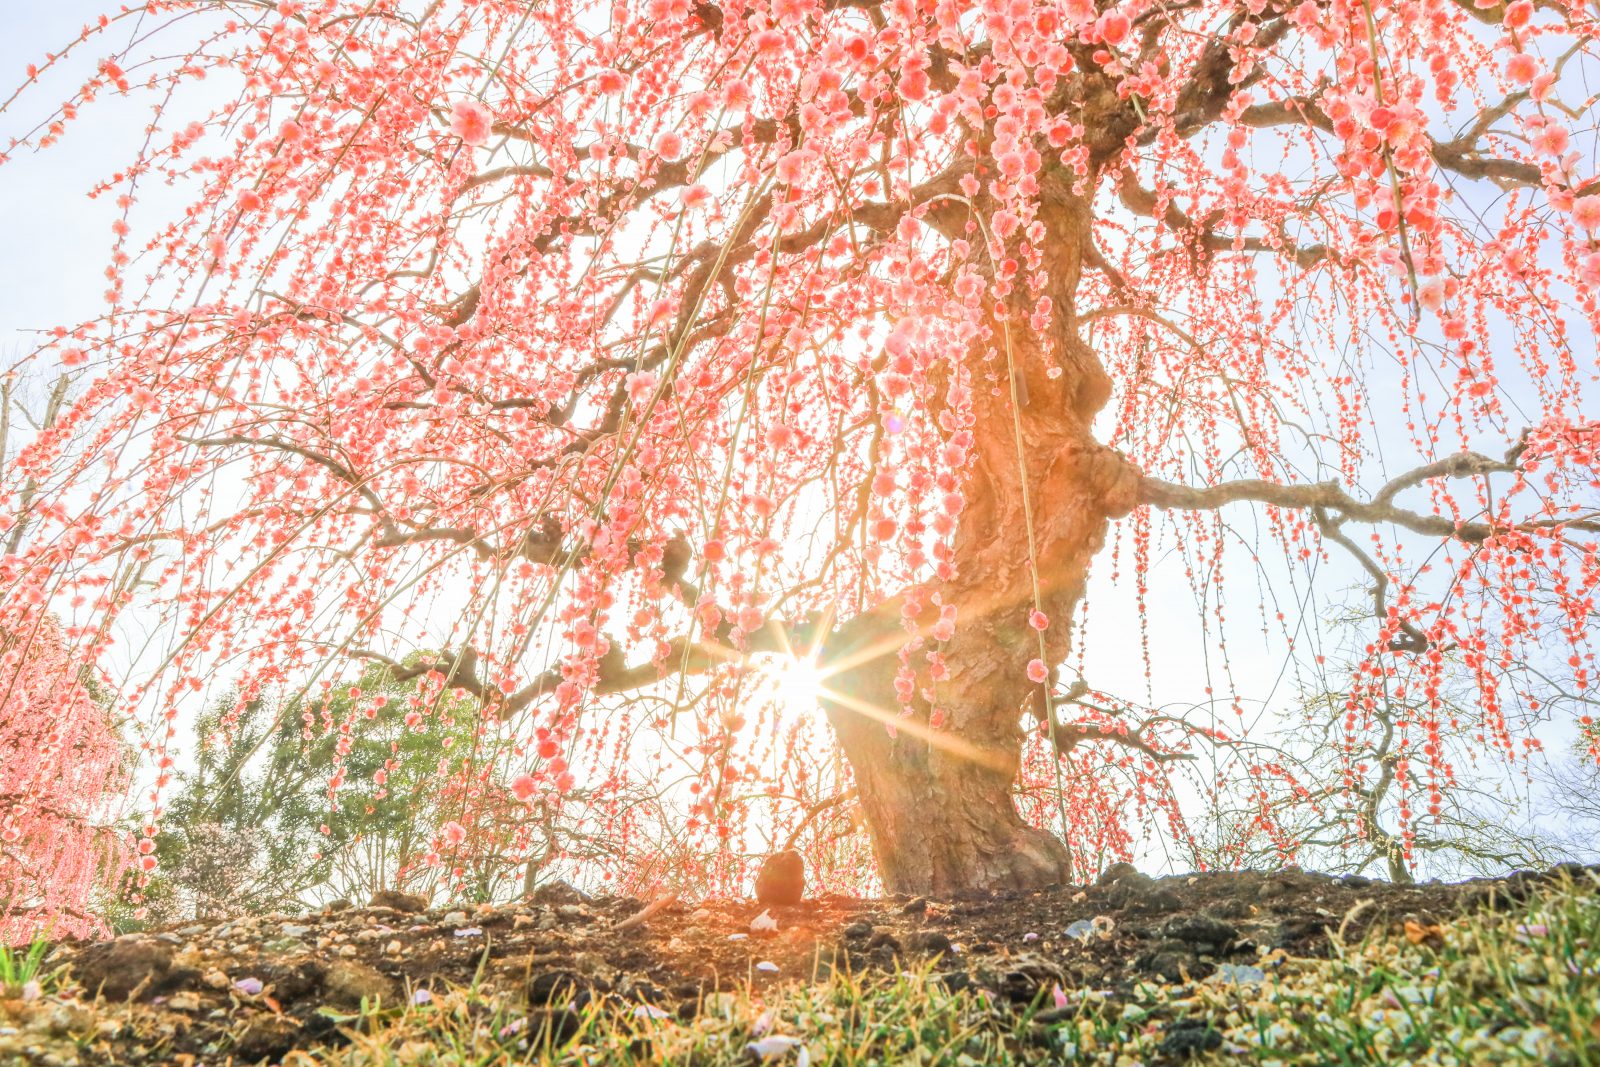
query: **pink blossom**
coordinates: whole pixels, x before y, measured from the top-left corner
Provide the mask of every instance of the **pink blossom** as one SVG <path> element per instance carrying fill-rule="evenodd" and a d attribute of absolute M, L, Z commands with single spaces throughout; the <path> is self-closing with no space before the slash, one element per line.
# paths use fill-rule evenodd
<path fill-rule="evenodd" d="M 444 824 L 442 828 L 442 836 L 445 842 L 450 845 L 459 845 L 466 839 L 467 833 L 464 827 L 457 822 L 451 821 Z"/>
<path fill-rule="evenodd" d="M 1579 270 L 1579 278 L 1586 287 L 1592 290 L 1600 289 L 1600 252 L 1594 252 L 1583 258 Z"/>
<path fill-rule="evenodd" d="M 1027 675 L 1030 680 L 1036 683 L 1044 683 L 1048 677 L 1048 670 L 1042 659 L 1034 658 L 1027 664 Z"/>
<path fill-rule="evenodd" d="M 1545 125 L 1532 139 L 1532 147 L 1537 154 L 1554 157 L 1560 156 L 1570 146 L 1570 136 L 1566 128 L 1559 124 L 1553 122 Z"/>
<path fill-rule="evenodd" d="M 1096 8 L 1094 0 L 1066 0 L 1065 9 L 1065 14 L 1068 20 L 1075 26 L 1081 26 L 1093 20 L 1096 14 Z"/>
<path fill-rule="evenodd" d="M 453 103 L 450 120 L 450 131 L 467 145 L 473 147 L 480 147 L 487 144 L 492 132 L 493 118 L 488 108 L 477 100 L 460 100 Z"/>
<path fill-rule="evenodd" d="M 655 155 L 668 162 L 672 162 L 681 158 L 685 149 L 685 141 L 681 134 L 673 130 L 663 131 L 657 138 L 654 145 Z"/>
<path fill-rule="evenodd" d="M 1048 616 L 1042 611 L 1036 609 L 1031 612 L 1029 618 L 1029 624 L 1034 629 L 1041 632 L 1048 628 L 1049 622 Z"/>
<path fill-rule="evenodd" d="M 1573 221 L 1584 230 L 1592 232 L 1600 228 L 1600 195 L 1593 194 L 1580 197 L 1575 201 L 1572 210 Z"/>
<path fill-rule="evenodd" d="M 1131 28 L 1131 23 L 1128 16 L 1118 11 L 1108 11 L 1102 16 L 1097 24 L 1102 40 L 1114 46 L 1119 44 L 1127 38 Z"/>
<path fill-rule="evenodd" d="M 692 211 L 698 210 L 704 207 L 711 201 L 712 197 L 710 192 L 704 184 L 694 184 L 684 189 L 680 197 L 681 204 L 685 210 Z"/>
<path fill-rule="evenodd" d="M 793 186 L 801 180 L 808 157 L 808 153 L 802 149 L 798 149 L 785 154 L 779 158 L 776 167 L 776 175 L 779 182 Z"/>
<path fill-rule="evenodd" d="M 1519 52 L 1511 57 L 1506 66 L 1505 71 L 1507 78 L 1515 84 L 1527 84 L 1535 78 L 1539 71 L 1539 65 L 1534 56 L 1525 52 Z"/>
<path fill-rule="evenodd" d="M 596 86 L 601 93 L 608 95 L 615 95 L 621 93 L 626 87 L 628 81 L 622 73 L 613 69 L 604 69 L 597 75 Z"/>
<path fill-rule="evenodd" d="M 527 801 L 533 796 L 537 788 L 536 782 L 531 776 L 524 774 L 516 777 L 511 784 L 511 790 L 518 800 Z"/>

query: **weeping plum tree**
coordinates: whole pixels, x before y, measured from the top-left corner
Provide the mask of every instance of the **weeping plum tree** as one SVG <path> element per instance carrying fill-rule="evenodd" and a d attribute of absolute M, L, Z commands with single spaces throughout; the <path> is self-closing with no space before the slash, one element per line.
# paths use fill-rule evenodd
<path fill-rule="evenodd" d="M 1126 847 L 1135 802 L 1179 820 L 1171 777 L 1200 746 L 1247 742 L 1246 722 L 1194 723 L 1096 692 L 1084 650 L 1086 582 L 1101 554 L 1143 619 L 1153 556 L 1169 543 L 1215 622 L 1228 573 L 1289 574 L 1294 589 L 1262 599 L 1262 622 L 1291 641 L 1315 629 L 1318 600 L 1299 586 L 1323 569 L 1367 584 L 1371 635 L 1339 728 L 1348 741 L 1393 726 L 1404 823 L 1421 820 L 1451 786 L 1434 683 L 1452 656 L 1475 682 L 1470 728 L 1488 744 L 1518 751 L 1505 708 L 1539 699 L 1534 682 L 1501 670 L 1500 650 L 1578 692 L 1594 684 L 1589 616 L 1598 579 L 1593 363 L 1600 191 L 1593 167 L 1595 15 L 1577 3 L 1467 0 L 991 0 L 612 0 L 146 0 L 102 21 L 31 79 L 88 51 L 106 57 L 68 106 L 17 136 L 12 153 L 55 142 L 93 97 L 150 90 L 159 105 L 146 148 L 101 188 L 118 202 L 106 311 L 40 349 L 82 379 L 81 398 L 20 464 L 45 488 L 26 503 L 36 536 L 0 564 L 5 626 L 46 604 L 74 605 L 76 655 L 104 661 L 132 613 L 175 637 L 122 691 L 159 763 L 189 690 L 238 669 L 244 698 L 271 684 L 329 693 L 353 667 L 444 643 L 425 680 L 527 724 L 519 798 L 560 799 L 587 777 L 594 812 L 642 760 L 666 752 L 691 782 L 690 828 L 727 840 L 753 778 L 779 792 L 793 761 L 748 759 L 752 662 L 766 652 L 812 658 L 885 886 L 913 892 L 1036 886 L 1070 877 L 1087 846 Z M 145 218 L 140 196 L 168 180 L 193 196 L 181 217 Z M 142 557 L 151 587 L 128 596 L 104 576 Z M 1406 720 L 1379 724 L 1372 713 L 1395 686 L 1411 686 Z M 1117 639 L 1160 668 L 1147 626 Z M 1229 772 L 1266 779 L 1285 769 L 1249 756 Z"/>
<path fill-rule="evenodd" d="M 94 909 L 128 862 L 128 851 L 109 811 L 121 793 L 126 752 L 106 709 L 70 662 L 53 617 L 41 616 L 25 630 L 0 629 L 0 666 L 7 681 L 0 688 L 0 947 L 25 942 L 39 936 L 85 936 L 105 930 Z"/>
<path fill-rule="evenodd" d="M 114 825 L 115 807 L 124 790 L 128 754 L 94 676 L 75 664 L 54 615 L 37 609 L 9 625 L 0 624 L 0 947 L 27 941 L 44 934 L 84 936 L 106 928 L 95 913 L 97 903 L 108 894 L 129 859 L 125 841 Z M 0 474 L 7 473 L 24 431 L 48 429 L 62 413 L 70 382 L 59 376 L 45 389 L 29 389 L 42 384 L 8 373 L 0 376 Z M 0 549 L 14 555 L 26 543 L 27 521 L 12 521 Z M 23 509 L 39 485 L 34 480 L 12 482 Z"/>

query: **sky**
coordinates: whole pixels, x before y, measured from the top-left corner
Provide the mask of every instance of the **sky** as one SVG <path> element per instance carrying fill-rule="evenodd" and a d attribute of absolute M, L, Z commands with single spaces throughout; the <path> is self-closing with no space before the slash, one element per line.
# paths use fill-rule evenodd
<path fill-rule="evenodd" d="M 115 204 L 87 198 L 93 185 L 135 154 L 149 110 L 149 102 L 107 97 L 86 110 L 68 138 L 46 153 L 17 155 L 0 168 L 0 245 L 8 253 L 0 258 L 0 352 L 15 358 L 34 346 L 27 332 L 92 316 L 103 307 L 104 269 L 110 245 Z M 75 38 L 79 29 L 107 6 L 100 0 L 8 0 L 5 34 L 0 35 L 0 99 L 9 94 L 26 79 L 26 68 Z M 9 140 L 25 120 L 29 125 L 80 82 L 88 66 L 74 58 L 65 63 L 61 76 L 45 80 L 0 118 L 0 140 Z"/>
<path fill-rule="evenodd" d="M 85 110 L 62 143 L 39 155 L 19 154 L 0 168 L 0 273 L 0 364 L 8 364 L 34 347 L 31 332 L 92 317 L 102 309 L 103 271 L 110 246 L 115 204 L 88 198 L 90 188 L 136 154 L 150 110 L 149 99 L 105 97 Z M 1224 692 L 1214 646 L 1203 630 L 1207 614 L 1197 611 L 1175 554 L 1157 563 L 1146 624 L 1162 657 L 1147 696 L 1155 705 L 1193 700 L 1203 684 Z M 1107 564 L 1097 567 L 1089 599 L 1094 624 L 1088 635 L 1092 686 L 1143 701 L 1147 697 L 1144 660 L 1139 653 L 1139 619 L 1132 597 L 1112 584 Z M 81 26 L 110 5 L 104 0 L 7 0 L 6 34 L 0 36 L 0 99 L 23 81 L 25 67 L 73 39 Z M 1234 675 L 1250 708 L 1271 704 L 1277 716 L 1294 696 L 1282 648 L 1270 646 L 1250 619 L 1258 593 L 1256 575 L 1244 574 L 1227 590 L 1241 620 L 1228 643 Z M 0 143 L 29 126 L 75 87 L 110 43 L 125 41 L 127 30 L 116 30 L 85 53 L 73 57 L 0 118 Z M 156 216 L 180 211 L 184 200 L 176 191 L 145 189 L 141 196 L 141 211 Z M 1327 590 L 1353 583 L 1355 572 L 1339 562 Z"/>

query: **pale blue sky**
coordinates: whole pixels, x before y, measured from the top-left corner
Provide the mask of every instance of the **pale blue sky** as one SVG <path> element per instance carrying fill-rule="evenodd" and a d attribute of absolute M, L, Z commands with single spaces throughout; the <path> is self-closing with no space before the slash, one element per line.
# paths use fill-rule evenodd
<path fill-rule="evenodd" d="M 20 153 L 0 168 L 0 298 L 0 353 L 14 357 L 31 348 L 33 341 L 19 332 L 73 321 L 99 313 L 103 306 L 104 270 L 110 245 L 115 204 L 87 199 L 91 186 L 135 155 L 149 111 L 149 101 L 106 97 L 85 110 L 62 143 L 42 154 Z M 75 38 L 80 28 L 110 6 L 102 0 L 7 0 L 6 34 L 0 35 L 0 100 L 24 81 L 26 67 Z M 81 56 L 71 56 L 57 73 L 29 91 L 0 119 L 0 141 L 5 141 L 49 112 L 50 107 L 66 98 L 93 67 L 93 60 L 110 52 L 110 40 L 126 40 L 126 30 L 117 38 L 103 38 Z"/>

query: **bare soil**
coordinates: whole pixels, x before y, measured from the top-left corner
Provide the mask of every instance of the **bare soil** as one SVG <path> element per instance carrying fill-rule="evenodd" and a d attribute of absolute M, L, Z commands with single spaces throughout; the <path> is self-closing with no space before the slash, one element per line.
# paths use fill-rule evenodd
<path fill-rule="evenodd" d="M 1053 986 L 1116 992 L 1141 981 L 1194 981 L 1226 962 L 1247 963 L 1274 949 L 1295 957 L 1327 955 L 1333 938 L 1354 942 L 1375 926 L 1426 936 L 1429 926 L 1475 909 L 1502 907 L 1523 899 L 1562 869 L 1498 879 L 1407 886 L 1298 871 L 1211 873 L 1151 879 L 1119 864 L 1098 884 L 965 901 L 823 897 L 772 909 L 741 899 L 672 904 L 633 926 L 618 927 L 646 906 L 634 898 L 588 898 L 558 884 L 515 906 L 414 910 L 421 902 L 394 895 L 374 906 L 186 925 L 99 942 L 64 942 L 53 947 L 49 963 L 63 974 L 48 996 L 0 1001 L 0 1063 L 277 1063 L 292 1051 L 343 1042 L 340 1019 L 358 1011 L 363 999 L 395 1003 L 474 981 L 526 1000 L 531 1021 L 558 1032 L 590 998 L 602 996 L 690 1018 L 714 990 L 819 980 L 835 968 L 893 968 L 924 960 L 952 987 L 980 988 L 1021 1007 L 1048 999 Z M 777 923 L 776 931 L 752 931 L 751 922 L 765 910 Z"/>

